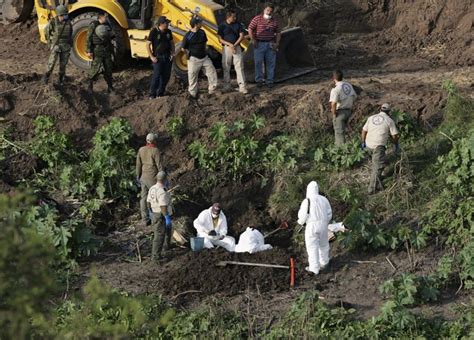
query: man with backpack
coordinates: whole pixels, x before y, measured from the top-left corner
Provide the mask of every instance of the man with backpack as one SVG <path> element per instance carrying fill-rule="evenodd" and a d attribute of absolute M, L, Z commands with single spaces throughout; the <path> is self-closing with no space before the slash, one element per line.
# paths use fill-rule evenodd
<path fill-rule="evenodd" d="M 87 41 L 87 56 L 93 60 L 89 74 L 89 84 L 88 91 L 91 95 L 93 92 L 93 84 L 98 78 L 101 73 L 103 74 L 108 86 L 108 93 L 113 94 L 114 92 L 112 76 L 113 63 L 112 58 L 113 48 L 112 41 L 115 37 L 108 22 L 106 12 L 99 12 L 98 16 L 98 20 L 91 23 L 88 30 Z"/>

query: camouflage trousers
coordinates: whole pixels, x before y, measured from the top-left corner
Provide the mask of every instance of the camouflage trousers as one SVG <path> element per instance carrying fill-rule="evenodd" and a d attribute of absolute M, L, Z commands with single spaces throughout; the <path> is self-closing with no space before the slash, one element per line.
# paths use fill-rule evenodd
<path fill-rule="evenodd" d="M 103 50 L 98 51 L 94 51 L 94 58 L 92 62 L 90 71 L 89 72 L 89 79 L 93 81 L 97 80 L 100 74 L 103 74 L 105 79 L 108 81 L 112 79 L 112 73 L 113 65 L 112 56 L 111 52 L 107 51 L 101 51 Z"/>
<path fill-rule="evenodd" d="M 57 62 L 59 59 L 59 74 L 60 76 L 64 76 L 66 71 L 66 67 L 68 63 L 70 55 L 70 50 L 61 50 L 57 48 L 53 48 L 51 52 L 49 57 L 47 66 L 46 75 L 49 77 L 52 73 Z"/>

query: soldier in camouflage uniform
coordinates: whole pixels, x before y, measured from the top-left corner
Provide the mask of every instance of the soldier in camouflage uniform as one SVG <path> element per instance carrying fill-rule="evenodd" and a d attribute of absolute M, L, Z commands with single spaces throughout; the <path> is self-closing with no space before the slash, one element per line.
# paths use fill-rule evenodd
<path fill-rule="evenodd" d="M 89 83 L 88 92 L 92 94 L 93 92 L 93 84 L 98 78 L 101 73 L 103 74 L 108 86 L 108 93 L 114 93 L 114 90 L 112 82 L 112 73 L 113 63 L 112 58 L 113 48 L 112 41 L 114 37 L 110 26 L 107 22 L 106 13 L 102 12 L 98 16 L 98 20 L 91 23 L 88 30 L 87 43 L 87 53 L 90 58 L 92 58 L 92 63 L 89 75 Z"/>
<path fill-rule="evenodd" d="M 72 43 L 72 33 L 73 31 L 72 26 L 68 18 L 68 10 L 66 6 L 61 5 L 56 8 L 56 17 L 50 20 L 45 29 L 45 35 L 51 52 L 49 58 L 46 72 L 43 77 L 44 84 L 47 84 L 52 73 L 55 65 L 59 58 L 59 84 L 63 85 L 65 76 L 66 66 L 69 60 Z"/>

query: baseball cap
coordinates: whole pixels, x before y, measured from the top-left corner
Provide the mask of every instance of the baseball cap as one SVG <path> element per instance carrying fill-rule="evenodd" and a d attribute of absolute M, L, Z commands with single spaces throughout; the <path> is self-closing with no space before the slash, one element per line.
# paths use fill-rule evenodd
<path fill-rule="evenodd" d="M 221 210 L 221 206 L 220 203 L 215 203 L 212 205 L 211 212 L 216 215 L 220 214 Z"/>
<path fill-rule="evenodd" d="M 202 23 L 202 19 L 200 17 L 196 16 L 195 16 L 191 19 L 190 24 L 193 28 L 196 24 Z"/>
<path fill-rule="evenodd" d="M 384 103 L 381 108 L 382 111 L 390 111 L 391 109 L 391 108 L 390 104 L 386 103 Z"/>
<path fill-rule="evenodd" d="M 155 141 L 157 136 L 153 133 L 148 133 L 146 137 L 146 141 L 149 142 L 151 142 Z"/>
<path fill-rule="evenodd" d="M 171 21 L 165 16 L 160 16 L 157 20 L 157 25 L 159 25 L 165 23 L 170 23 Z"/>
<path fill-rule="evenodd" d="M 167 178 L 167 175 L 165 171 L 161 171 L 156 175 L 156 179 L 160 181 L 161 181 Z"/>

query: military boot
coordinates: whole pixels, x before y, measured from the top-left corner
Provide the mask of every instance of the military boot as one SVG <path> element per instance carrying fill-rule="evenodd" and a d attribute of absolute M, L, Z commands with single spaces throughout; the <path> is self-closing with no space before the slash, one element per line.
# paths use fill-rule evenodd
<path fill-rule="evenodd" d="M 65 75 L 61 75 L 63 74 L 59 75 L 59 79 L 58 84 L 59 86 L 63 86 L 64 85 L 64 81 Z"/>
<path fill-rule="evenodd" d="M 93 93 L 93 81 L 91 80 L 90 79 L 88 88 L 87 90 L 88 94 L 92 95 Z"/>
<path fill-rule="evenodd" d="M 47 73 L 45 73 L 42 78 L 43 83 L 46 85 L 48 84 L 49 79 L 50 75 Z"/>
<path fill-rule="evenodd" d="M 108 87 L 107 92 L 112 95 L 115 95 L 115 92 L 112 81 L 111 79 L 107 79 L 107 83 Z"/>

